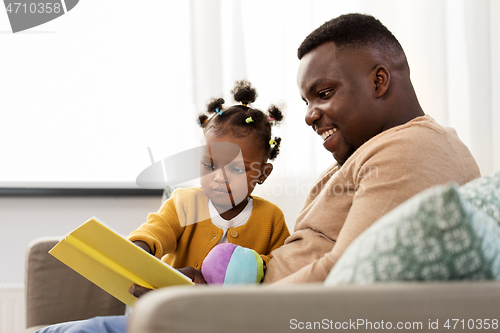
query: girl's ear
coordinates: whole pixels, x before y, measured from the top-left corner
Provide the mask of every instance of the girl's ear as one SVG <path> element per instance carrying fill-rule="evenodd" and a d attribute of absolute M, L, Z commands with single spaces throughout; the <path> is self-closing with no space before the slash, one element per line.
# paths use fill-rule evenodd
<path fill-rule="evenodd" d="M 261 169 L 261 174 L 259 178 L 259 184 L 262 184 L 272 172 L 273 168 L 273 165 L 270 163 L 265 163 Z"/>

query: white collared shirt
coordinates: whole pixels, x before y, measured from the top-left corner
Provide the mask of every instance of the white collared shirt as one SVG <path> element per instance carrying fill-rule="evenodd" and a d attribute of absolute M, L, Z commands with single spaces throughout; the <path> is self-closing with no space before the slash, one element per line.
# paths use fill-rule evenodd
<path fill-rule="evenodd" d="M 226 220 L 220 216 L 218 212 L 211 201 L 210 199 L 208 204 L 209 208 L 209 211 L 212 223 L 219 228 L 223 230 L 223 235 L 219 243 L 219 244 L 228 242 L 227 233 L 228 229 L 244 225 L 249 219 L 251 215 L 253 208 L 253 199 L 249 196 L 248 202 L 244 209 L 236 216 L 230 220 Z"/>

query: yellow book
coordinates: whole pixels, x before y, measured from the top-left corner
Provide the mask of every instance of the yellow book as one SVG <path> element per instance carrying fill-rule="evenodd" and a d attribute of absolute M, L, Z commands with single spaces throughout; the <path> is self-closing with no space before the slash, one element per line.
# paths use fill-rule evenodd
<path fill-rule="evenodd" d="M 91 218 L 68 235 L 52 248 L 49 253 L 80 274 L 124 303 L 132 307 L 137 299 L 127 291 L 134 283 L 152 289 L 176 285 L 193 285 L 193 281 L 167 264 L 138 247 L 109 228 L 95 218 Z"/>

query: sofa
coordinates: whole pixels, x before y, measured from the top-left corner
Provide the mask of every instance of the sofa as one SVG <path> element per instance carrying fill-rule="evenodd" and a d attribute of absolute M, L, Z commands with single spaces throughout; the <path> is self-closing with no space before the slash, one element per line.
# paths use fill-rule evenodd
<path fill-rule="evenodd" d="M 326 286 L 322 284 L 308 284 L 283 287 L 261 286 L 218 286 L 170 287 L 151 292 L 140 298 L 131 312 L 128 332 L 133 333 L 184 332 L 223 332 L 228 331 L 245 333 L 266 332 L 287 332 L 304 329 L 350 329 L 367 330 L 401 326 L 424 332 L 449 332 L 447 324 L 459 331 L 464 326 L 471 325 L 470 320 L 481 320 L 484 327 L 488 322 L 493 332 L 494 319 L 500 320 L 500 281 L 469 281 L 465 282 L 408 282 L 361 285 Z M 26 302 L 27 333 L 31 333 L 44 326 L 60 322 L 89 318 L 96 316 L 117 315 L 126 313 L 124 305 L 46 253 L 58 241 L 54 239 L 40 239 L 33 242 L 27 257 Z"/>
<path fill-rule="evenodd" d="M 80 275 L 48 253 L 51 248 L 55 246 L 60 239 L 55 237 L 34 239 L 30 244 L 26 252 L 25 267 L 25 282 L 26 332 L 34 332 L 38 329 L 56 323 L 90 318 L 96 316 L 116 315 L 124 314 L 126 309 L 125 305 Z"/>
<path fill-rule="evenodd" d="M 407 330 L 429 332 L 500 330 L 500 173 L 498 172 L 460 187 L 455 184 L 440 185 L 424 191 L 387 214 L 360 235 L 347 249 L 323 284 L 308 284 L 284 286 L 265 285 L 243 286 L 196 286 L 163 288 L 142 296 L 131 311 L 128 332 L 135 333 L 178 332 L 287 332 L 295 330 Z M 123 314 L 125 306 L 97 288 L 46 253 L 57 240 L 36 240 L 28 252 L 26 264 L 26 280 L 27 328 L 32 332 L 38 327 L 64 321 L 87 318 L 98 315 Z M 37 248 L 43 244 L 33 255 L 33 247 Z"/>
<path fill-rule="evenodd" d="M 260 286 L 246 287 L 177 287 L 154 291 L 140 298 L 131 314 L 128 332 L 134 333 L 183 332 L 202 332 L 206 333 L 225 332 L 251 333 L 260 332 L 288 332 L 296 330 L 387 330 L 402 329 L 421 332 L 449 332 L 447 324 L 461 332 L 462 325 L 480 328 L 480 323 L 475 320 L 482 320 L 483 328 L 487 318 L 491 329 L 495 331 L 491 325 L 500 319 L 500 282 L 400 283 L 351 286 L 298 285 L 283 287 L 264 287 Z M 475 323 L 468 323 L 471 318 Z M 500 328 L 496 325 L 496 331 Z"/>

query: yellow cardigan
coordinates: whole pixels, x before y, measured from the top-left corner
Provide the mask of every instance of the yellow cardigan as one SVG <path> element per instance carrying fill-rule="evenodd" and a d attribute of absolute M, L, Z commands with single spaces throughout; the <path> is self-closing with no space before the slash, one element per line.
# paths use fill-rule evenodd
<path fill-rule="evenodd" d="M 208 207 L 208 199 L 200 188 L 176 189 L 171 198 L 166 201 L 157 213 L 148 214 L 148 221 L 128 236 L 130 241 L 143 241 L 148 244 L 154 255 L 175 268 L 180 268 L 190 266 L 199 270 L 204 259 L 213 247 L 218 244 L 223 234 L 223 230 L 214 225 L 210 218 Z M 281 246 L 290 234 L 286 225 L 282 211 L 274 204 L 261 198 L 252 196 L 253 200 L 253 208 L 250 218 L 244 225 L 228 229 L 227 236 L 230 243 L 253 249 L 259 254 L 266 263 L 270 260 L 272 251 Z"/>

